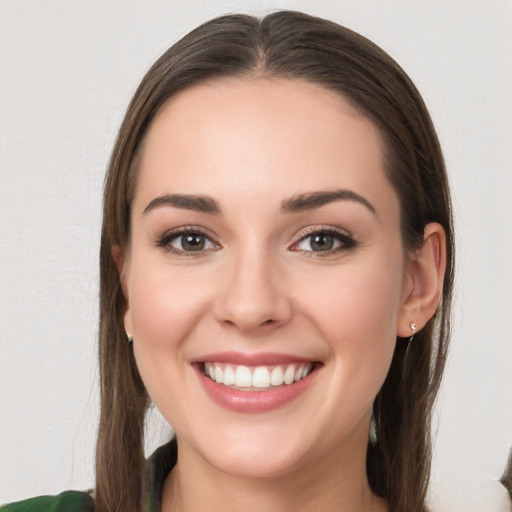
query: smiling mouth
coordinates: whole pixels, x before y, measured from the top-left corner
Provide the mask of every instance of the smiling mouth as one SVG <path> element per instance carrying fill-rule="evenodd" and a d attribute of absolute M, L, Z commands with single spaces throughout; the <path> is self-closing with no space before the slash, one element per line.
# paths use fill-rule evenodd
<path fill-rule="evenodd" d="M 315 368 L 316 364 L 312 362 L 276 365 L 254 366 L 250 366 L 231 364 L 216 362 L 203 362 L 202 373 L 207 377 L 218 384 L 237 390 L 248 391 L 266 391 L 290 385 L 300 381 L 307 377 Z"/>

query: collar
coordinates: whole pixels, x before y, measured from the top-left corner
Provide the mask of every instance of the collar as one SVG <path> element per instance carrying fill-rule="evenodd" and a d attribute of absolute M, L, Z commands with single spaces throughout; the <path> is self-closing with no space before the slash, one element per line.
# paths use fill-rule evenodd
<path fill-rule="evenodd" d="M 145 466 L 142 481 L 141 511 L 145 512 L 160 512 L 163 487 L 166 478 L 176 463 L 177 459 L 177 443 L 175 438 L 168 443 L 158 448 L 149 458 Z"/>

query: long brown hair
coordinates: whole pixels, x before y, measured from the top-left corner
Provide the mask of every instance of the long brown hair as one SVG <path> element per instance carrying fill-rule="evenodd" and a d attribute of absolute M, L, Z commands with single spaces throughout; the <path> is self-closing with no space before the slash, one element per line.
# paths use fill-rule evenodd
<path fill-rule="evenodd" d="M 362 36 L 332 22 L 296 12 L 279 11 L 260 19 L 244 15 L 228 15 L 209 21 L 192 31 L 163 54 L 144 77 L 129 106 L 114 146 L 105 183 L 100 260 L 100 321 L 99 350 L 101 385 L 101 413 L 96 454 L 96 511 L 133 511 L 139 508 L 143 454 L 144 418 L 149 399 L 137 369 L 131 347 L 127 344 L 123 324 L 125 302 L 112 252 L 114 245 L 125 249 L 130 239 L 130 209 L 134 193 L 137 155 L 149 126 L 162 105 L 180 91 L 195 84 L 224 77 L 275 77 L 306 80 L 336 92 L 349 101 L 378 127 L 385 146 L 384 162 L 388 178 L 399 196 L 403 244 L 407 251 L 421 246 L 425 224 L 438 221 L 445 229 L 447 244 L 447 263 L 442 299 L 436 314 L 416 336 L 407 353 L 405 341 L 397 343 L 389 374 L 374 403 L 374 422 L 377 436 L 368 444 L 367 469 L 369 482 L 374 492 L 387 499 L 392 512 L 423 512 L 431 461 L 431 415 L 444 367 L 450 328 L 450 313 L 453 278 L 453 237 L 450 198 L 441 149 L 427 109 L 415 86 L 398 64 L 377 46 Z"/>

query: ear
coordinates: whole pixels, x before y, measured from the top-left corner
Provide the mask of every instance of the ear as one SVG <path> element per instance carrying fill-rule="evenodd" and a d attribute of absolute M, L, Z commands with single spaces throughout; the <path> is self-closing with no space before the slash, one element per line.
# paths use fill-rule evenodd
<path fill-rule="evenodd" d="M 425 227 L 423 245 L 411 255 L 407 263 L 406 276 L 404 283 L 404 295 L 401 310 L 398 318 L 397 333 L 398 337 L 408 337 L 412 335 L 411 323 L 415 322 L 417 331 L 424 327 L 430 318 L 434 315 L 442 295 L 443 283 L 446 266 L 446 237 L 443 227 L 437 223 L 430 223 Z"/>
<path fill-rule="evenodd" d="M 125 300 L 125 306 L 124 321 L 125 331 L 129 337 L 133 332 L 131 319 L 131 315 L 129 303 L 127 280 L 128 264 L 128 258 L 119 245 L 114 245 L 111 250 L 111 254 L 119 275 L 120 282 Z"/>

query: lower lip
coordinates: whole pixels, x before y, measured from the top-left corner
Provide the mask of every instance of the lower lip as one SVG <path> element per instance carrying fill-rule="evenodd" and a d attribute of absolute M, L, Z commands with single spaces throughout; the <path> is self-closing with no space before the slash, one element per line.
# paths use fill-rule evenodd
<path fill-rule="evenodd" d="M 225 408 L 235 412 L 244 413 L 261 413 L 277 409 L 286 405 L 303 393 L 314 380 L 318 372 L 316 368 L 307 376 L 303 379 L 290 385 L 284 385 L 265 391 L 244 391 L 233 389 L 218 383 L 212 380 L 203 374 L 200 368 L 196 365 L 196 369 L 201 383 L 206 392 L 215 403 Z"/>

